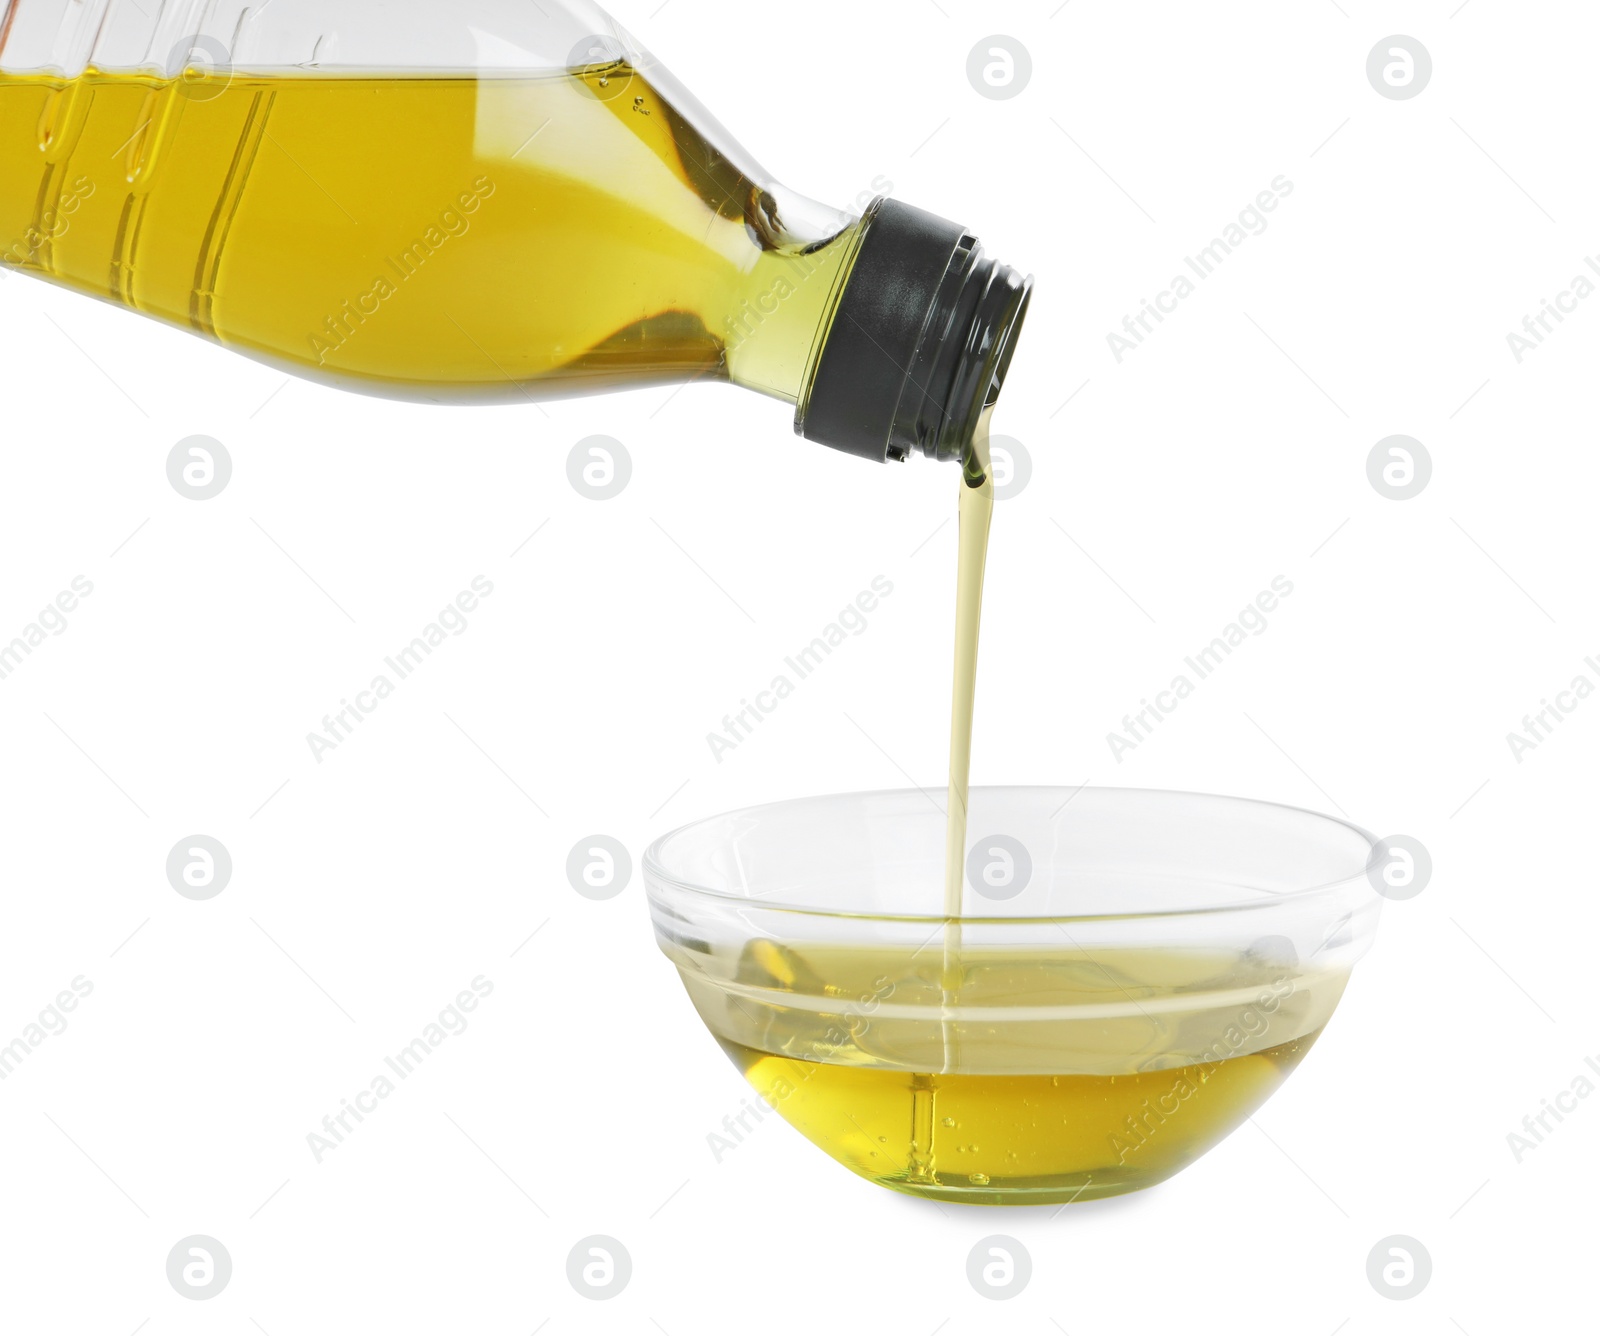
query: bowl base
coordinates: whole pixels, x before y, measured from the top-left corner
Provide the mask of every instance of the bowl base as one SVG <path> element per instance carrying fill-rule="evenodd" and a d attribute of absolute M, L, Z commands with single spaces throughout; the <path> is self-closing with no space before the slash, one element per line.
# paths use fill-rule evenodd
<path fill-rule="evenodd" d="M 875 1178 L 869 1181 L 897 1192 L 930 1200 L 969 1205 L 998 1206 L 1028 1206 L 1061 1205 L 1092 1201 L 1126 1194 L 1154 1186 L 1172 1176 L 1181 1166 L 1160 1174 L 1131 1174 L 1124 1168 L 1112 1165 L 1102 1171 L 1102 1175 L 1079 1176 L 1072 1181 L 1052 1183 L 993 1182 L 987 1187 L 945 1185 L 941 1183 L 917 1183 L 902 1179 Z"/>

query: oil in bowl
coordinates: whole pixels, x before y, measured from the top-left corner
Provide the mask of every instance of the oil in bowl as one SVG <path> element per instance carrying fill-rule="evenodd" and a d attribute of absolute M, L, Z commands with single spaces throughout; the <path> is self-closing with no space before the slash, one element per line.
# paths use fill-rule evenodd
<path fill-rule="evenodd" d="M 919 793 L 881 793 L 783 803 L 705 821 L 657 841 L 645 864 L 658 941 L 676 966 L 701 1019 L 769 1107 L 842 1165 L 882 1186 L 925 1197 L 988 1204 L 1080 1202 L 1140 1189 L 1168 1178 L 1221 1141 L 1280 1087 L 1324 1030 L 1375 928 L 1379 900 L 1365 876 L 1372 838 L 1346 822 L 1249 800 L 1121 790 L 1015 789 L 972 789 L 972 829 L 1017 832 L 976 837 L 961 916 L 942 915 L 944 817 Z M 980 871 L 989 853 L 1027 869 L 1022 886 L 994 886 Z"/>

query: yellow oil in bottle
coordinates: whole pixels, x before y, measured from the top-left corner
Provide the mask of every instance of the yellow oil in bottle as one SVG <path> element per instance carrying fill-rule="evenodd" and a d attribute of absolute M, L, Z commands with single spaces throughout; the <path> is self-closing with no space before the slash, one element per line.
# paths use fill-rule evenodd
<path fill-rule="evenodd" d="M 747 947 L 737 969 L 737 1005 L 720 989 L 685 982 L 722 1045 L 769 1107 L 843 1165 L 878 1184 L 919 1196 L 979 1203 L 1027 1204 L 1092 1200 L 1151 1185 L 1177 1172 L 1235 1129 L 1277 1089 L 1315 1041 L 1343 991 L 1345 974 L 1303 971 L 1201 950 L 1002 950 L 964 944 L 954 962 L 932 941 L 924 950 L 761 943 Z"/>
<path fill-rule="evenodd" d="M 353 388 L 427 400 L 518 399 L 707 375 L 795 401 L 859 235 L 855 225 L 801 241 L 785 229 L 772 198 L 639 72 L 622 64 L 530 77 L 347 76 L 314 72 L 190 74 L 174 79 L 89 71 L 74 79 L 0 74 L 0 263 L 120 303 L 297 372 Z"/>

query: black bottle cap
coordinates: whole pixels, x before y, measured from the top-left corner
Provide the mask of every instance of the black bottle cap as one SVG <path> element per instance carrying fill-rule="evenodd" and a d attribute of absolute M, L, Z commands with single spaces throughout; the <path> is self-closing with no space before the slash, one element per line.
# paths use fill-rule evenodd
<path fill-rule="evenodd" d="M 919 452 L 937 458 L 961 458 L 985 404 L 992 401 L 1005 374 L 1031 291 L 1031 281 L 984 255 L 975 238 L 962 227 L 907 204 L 882 198 L 868 211 L 861 245 L 796 419 L 796 430 L 808 439 L 880 462 Z"/>

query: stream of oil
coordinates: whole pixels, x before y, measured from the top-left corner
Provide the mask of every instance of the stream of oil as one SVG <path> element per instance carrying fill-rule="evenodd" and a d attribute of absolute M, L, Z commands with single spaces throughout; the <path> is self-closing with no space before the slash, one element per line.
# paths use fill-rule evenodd
<path fill-rule="evenodd" d="M 979 638 L 985 571 L 994 499 L 989 437 L 992 406 L 983 411 L 963 465 L 959 497 L 959 538 L 949 765 L 944 911 L 948 918 L 957 919 L 962 913 L 971 747 Z"/>
<path fill-rule="evenodd" d="M 971 749 L 983 591 L 994 496 L 989 440 L 992 405 L 983 411 L 962 464 L 958 504 L 959 532 L 946 829 L 941 1022 L 945 1074 L 958 1069 L 957 1033 L 952 1018 L 962 975 L 960 955 L 969 799 Z M 913 1080 L 913 1172 L 931 1175 L 934 1132 L 935 1079 L 924 1073 Z"/>
<path fill-rule="evenodd" d="M 989 441 L 992 405 L 984 410 L 963 460 L 958 503 L 959 534 L 948 783 L 942 941 L 940 1026 L 942 1046 L 941 1075 L 959 1070 L 958 1031 L 954 1018 L 962 980 L 961 941 L 972 735 L 983 590 L 994 497 Z M 906 1180 L 911 1184 L 936 1185 L 935 1164 L 937 1074 L 928 1072 L 911 1075 L 911 1130 Z"/>

